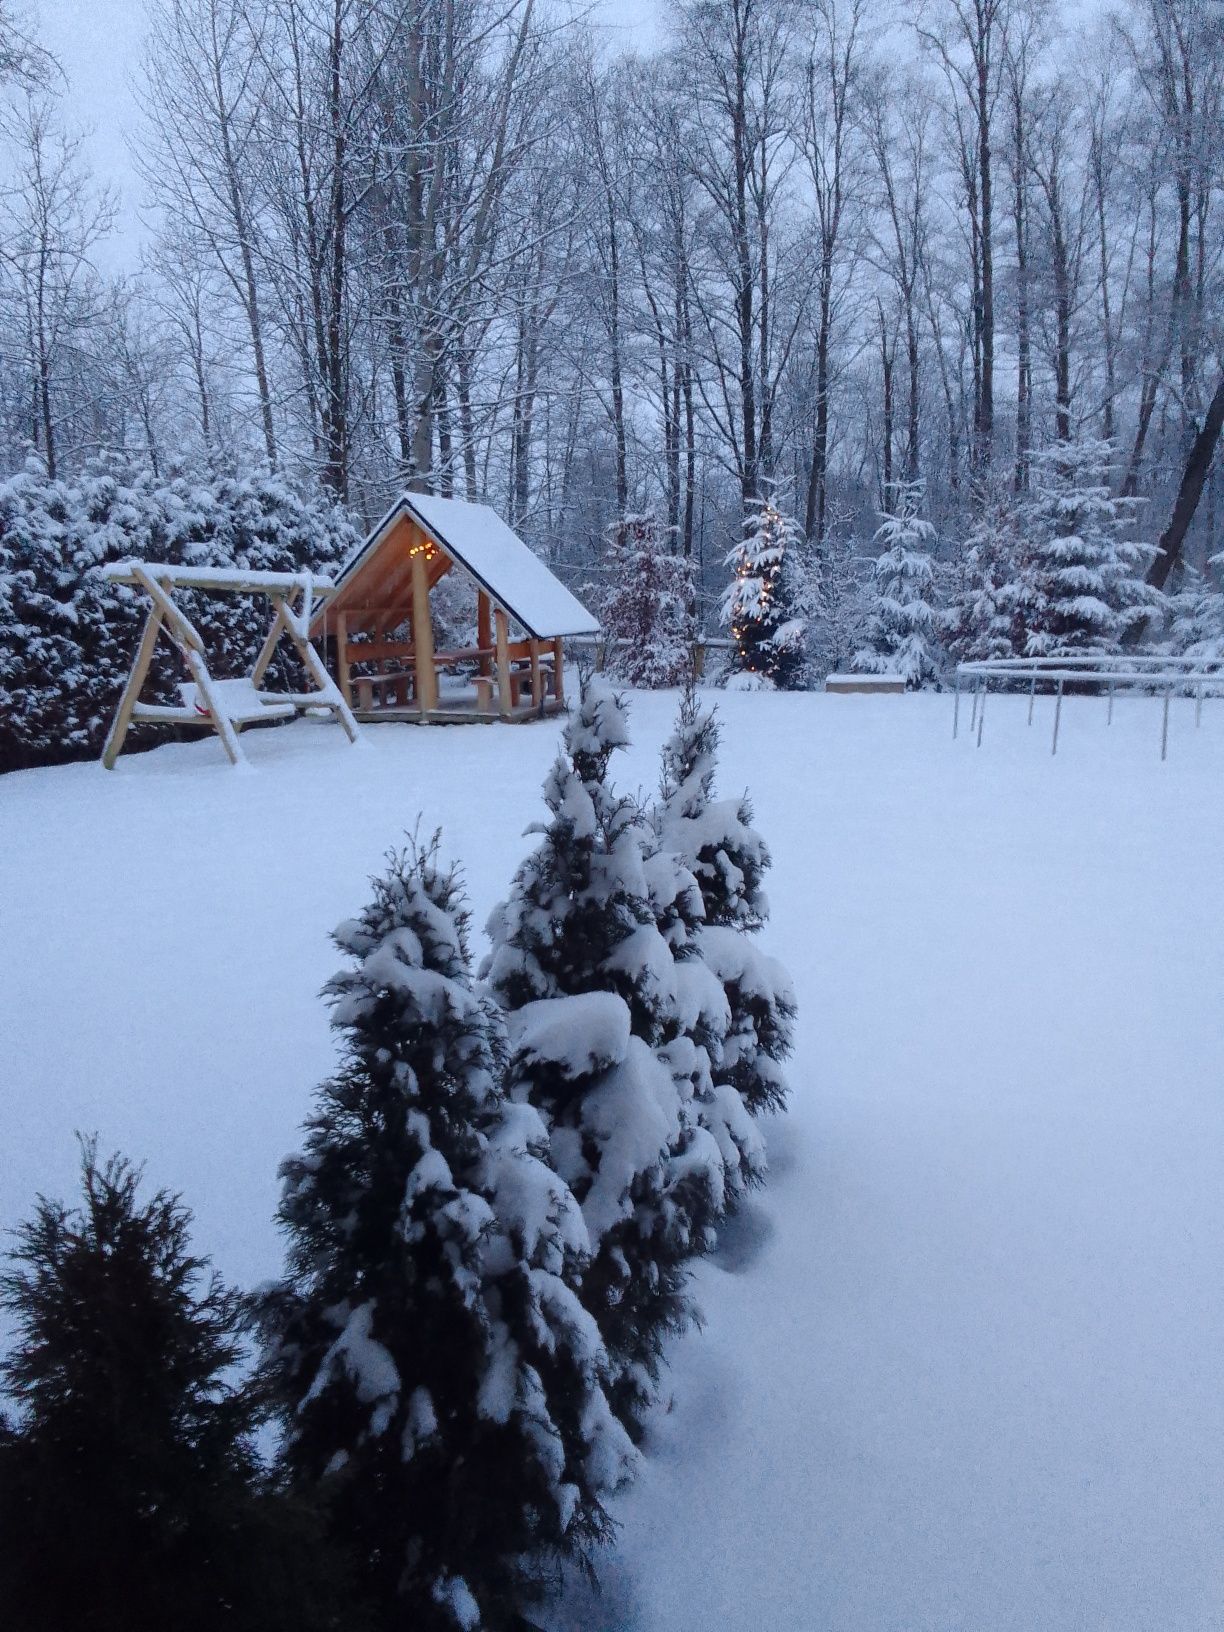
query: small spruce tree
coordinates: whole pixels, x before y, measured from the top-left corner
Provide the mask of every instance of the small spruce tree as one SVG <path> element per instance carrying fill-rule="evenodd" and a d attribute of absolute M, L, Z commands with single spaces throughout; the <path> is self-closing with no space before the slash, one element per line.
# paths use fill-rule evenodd
<path fill-rule="evenodd" d="M 1028 556 L 1021 576 L 1021 603 L 1026 632 L 1024 655 L 1039 656 L 1059 651 L 1117 651 L 1160 607 L 1161 597 L 1144 583 L 1144 572 L 1152 549 L 1129 539 L 1138 502 L 1114 495 L 1108 480 L 1113 458 L 1112 443 L 1091 438 L 1057 442 L 1033 455 L 1030 497 L 1021 514 Z"/>
<path fill-rule="evenodd" d="M 649 689 L 681 685 L 692 669 L 695 593 L 691 563 L 671 550 L 669 533 L 662 534 L 653 513 L 629 515 L 611 527 L 605 557 L 610 577 L 601 598 L 600 615 L 608 652 L 606 670 L 612 677 L 634 687 Z"/>
<path fill-rule="evenodd" d="M 755 502 L 744 520 L 744 537 L 732 547 L 725 560 L 733 575 L 720 603 L 720 620 L 729 627 L 734 646 L 730 684 L 800 690 L 806 683 L 806 620 L 801 606 L 811 575 L 803 566 L 803 536 L 796 522 L 770 499 Z"/>
<path fill-rule="evenodd" d="M 1000 501 L 985 504 L 962 547 L 959 579 L 950 605 L 940 619 L 949 651 L 957 661 L 985 660 L 1016 655 L 1018 641 L 1023 644 L 1020 597 L 1017 581 L 1020 558 L 1020 543 L 1014 507 Z"/>
<path fill-rule="evenodd" d="M 438 865 L 436 841 L 393 858 L 361 917 L 341 925 L 334 937 L 349 963 L 326 987 L 345 1049 L 339 1072 L 320 1092 L 302 1153 L 284 1162 L 280 1217 L 290 1242 L 288 1278 L 263 1296 L 267 1376 L 285 1416 L 287 1461 L 297 1479 L 320 1491 L 333 1533 L 351 1555 L 384 1623 L 434 1629 L 508 1626 L 557 1559 L 584 1556 L 610 1533 L 603 1498 L 630 1470 L 634 1454 L 603 1393 L 605 1358 L 596 1327 L 575 1293 L 589 1244 L 575 1200 L 538 1157 L 546 1135 L 526 1107 L 506 1106 L 497 1087 L 498 1046 L 492 1006 L 472 988 L 467 939 L 468 916 L 456 874 Z"/>
<path fill-rule="evenodd" d="M 881 513 L 875 541 L 880 548 L 874 574 L 874 599 L 866 630 L 867 642 L 854 656 L 854 667 L 861 672 L 902 675 L 910 688 L 917 688 L 937 676 L 935 649 L 937 619 L 934 604 L 934 568 L 929 550 L 935 527 L 919 515 L 925 492 L 922 482 L 901 482 L 893 485 L 894 509 Z"/>
<path fill-rule="evenodd" d="M 1224 595 L 1200 573 L 1187 572 L 1180 590 L 1168 599 L 1168 639 L 1170 649 L 1178 655 L 1219 660 L 1224 654 Z"/>
<path fill-rule="evenodd" d="M 0 1280 L 0 1306 L 15 1322 L 15 1344 L 0 1366 L 0 1382 L 17 1408 L 13 1422 L 0 1422 L 0 1595 L 6 1623 L 21 1632 L 72 1626 L 86 1632 L 215 1632 L 216 1628 L 271 1629 L 339 1627 L 340 1582 L 331 1572 L 308 1511 L 276 1492 L 255 1455 L 256 1396 L 233 1379 L 243 1352 L 244 1305 L 189 1248 L 190 1216 L 177 1197 L 162 1191 L 142 1200 L 140 1171 L 118 1155 L 100 1163 L 93 1139 L 82 1145 L 82 1200 L 77 1209 L 40 1197 Z M 351 1600 L 343 1625 L 363 1626 L 357 1603 Z"/>
<path fill-rule="evenodd" d="M 602 1331 L 614 1369 L 613 1403 L 631 1432 L 639 1432 L 654 1397 L 666 1338 L 690 1322 L 687 1259 L 712 1244 L 711 1224 L 723 1207 L 722 1159 L 713 1139 L 690 1115 L 683 1071 L 668 1050 L 683 1030 L 677 995 L 675 956 L 657 924 L 644 862 L 650 838 L 635 802 L 614 792 L 607 779 L 609 757 L 629 740 L 624 706 L 601 676 L 588 680 L 565 729 L 565 748 L 544 785 L 550 815 L 535 851 L 520 865 L 509 896 L 489 920 L 492 950 L 484 971 L 507 1016 L 510 1046 L 509 1093 L 536 1106 L 549 1130 L 552 1163 L 580 1201 L 595 1255 L 584 1279 L 584 1296 Z"/>
<path fill-rule="evenodd" d="M 660 796 L 652 821 L 661 846 L 678 857 L 695 877 L 702 896 L 701 957 L 722 986 L 727 1005 L 727 1021 L 713 1074 L 714 1085 L 733 1088 L 750 1114 L 783 1109 L 788 1094 L 781 1064 L 791 1051 L 796 1008 L 792 985 L 781 965 L 760 951 L 753 938 L 768 919 L 769 908 L 762 881 L 772 861 L 766 844 L 753 825 L 753 811 L 746 795 L 737 800 L 714 799 L 720 729 L 714 711 L 703 708 L 691 689 L 682 701 L 676 727 L 664 750 Z M 741 1170 L 746 1182 L 754 1182 L 763 1167 L 759 1145 L 742 1148 Z"/>

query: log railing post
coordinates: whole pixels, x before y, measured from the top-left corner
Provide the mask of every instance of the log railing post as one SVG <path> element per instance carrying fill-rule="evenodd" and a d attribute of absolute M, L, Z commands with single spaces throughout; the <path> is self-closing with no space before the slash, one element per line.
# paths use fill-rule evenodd
<path fill-rule="evenodd" d="M 417 701 L 423 720 L 436 711 L 438 704 L 438 684 L 434 658 L 434 647 L 428 595 L 428 577 L 424 549 L 414 543 L 412 561 L 412 618 L 414 638 L 414 661 Z"/>
<path fill-rule="evenodd" d="M 509 718 L 511 711 L 511 689 L 508 647 L 508 622 L 506 613 L 498 607 L 495 615 L 496 637 L 496 661 L 498 688 L 499 712 L 503 719 Z"/>

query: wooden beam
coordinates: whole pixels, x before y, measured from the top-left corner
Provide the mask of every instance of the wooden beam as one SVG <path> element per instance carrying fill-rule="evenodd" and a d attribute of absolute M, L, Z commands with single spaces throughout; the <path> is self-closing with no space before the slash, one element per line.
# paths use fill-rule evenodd
<path fill-rule="evenodd" d="M 135 659 L 105 744 L 102 759 L 104 767 L 112 770 L 130 726 L 133 707 L 137 700 L 152 660 L 153 653 L 163 616 L 160 606 L 155 604 L 148 613 Z"/>
<path fill-rule="evenodd" d="M 540 658 L 540 642 L 534 639 L 529 642 L 531 697 L 533 707 L 539 707 L 543 697 Z"/>
<path fill-rule="evenodd" d="M 424 554 L 419 551 L 412 556 L 413 582 L 412 615 L 415 652 L 416 696 L 424 718 L 438 707 L 438 683 L 434 660 L 434 646 L 429 604 L 429 592 L 427 566 Z"/>
<path fill-rule="evenodd" d="M 563 679 L 563 638 L 557 635 L 553 642 L 554 672 L 554 694 L 556 702 L 559 707 L 564 706 L 565 697 Z"/>
<path fill-rule="evenodd" d="M 164 585 L 153 578 L 141 563 L 132 563 L 132 576 L 161 610 L 169 633 L 175 641 L 183 647 L 202 654 L 205 648 L 202 638 L 187 615 L 177 606 L 170 595 L 168 582 Z"/>
<path fill-rule="evenodd" d="M 491 603 L 486 592 L 478 589 L 477 602 L 478 646 L 484 654 L 479 659 L 479 674 L 484 677 L 490 676 L 491 660 L 489 653 L 493 645 Z"/>
<path fill-rule="evenodd" d="M 199 698 L 207 708 L 213 726 L 232 765 L 237 765 L 245 761 L 245 757 L 239 745 L 237 732 L 222 706 L 203 657 L 200 653 L 190 648 L 184 648 L 182 653 L 184 661 L 195 684 Z"/>
<path fill-rule="evenodd" d="M 258 687 L 272 658 L 284 627 L 284 599 L 274 595 L 275 618 L 258 656 L 251 674 L 252 683 Z"/>
<path fill-rule="evenodd" d="M 508 620 L 505 612 L 499 607 L 495 614 L 496 642 L 496 667 L 498 687 L 499 713 L 503 719 L 509 718 L 513 705 L 508 646 Z"/>
<path fill-rule="evenodd" d="M 341 611 L 336 616 L 336 656 L 337 678 L 341 694 L 346 705 L 351 711 L 353 704 L 348 637 L 347 612 Z"/>
<path fill-rule="evenodd" d="M 318 705 L 329 708 L 334 718 L 339 721 L 351 742 L 356 743 L 359 733 L 350 703 L 337 688 L 319 655 L 309 640 L 309 604 L 298 615 L 282 603 L 280 610 L 279 619 L 296 650 L 304 668 L 318 689 Z"/>

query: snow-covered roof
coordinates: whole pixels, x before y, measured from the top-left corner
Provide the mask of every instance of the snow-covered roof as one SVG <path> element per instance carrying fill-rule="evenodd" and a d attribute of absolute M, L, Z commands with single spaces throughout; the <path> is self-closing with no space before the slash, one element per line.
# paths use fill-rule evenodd
<path fill-rule="evenodd" d="M 342 569 L 336 581 L 338 594 L 376 551 L 393 525 L 404 516 L 413 520 L 509 614 L 534 638 L 598 633 L 597 620 L 490 506 L 460 500 L 413 493 L 400 497 Z"/>

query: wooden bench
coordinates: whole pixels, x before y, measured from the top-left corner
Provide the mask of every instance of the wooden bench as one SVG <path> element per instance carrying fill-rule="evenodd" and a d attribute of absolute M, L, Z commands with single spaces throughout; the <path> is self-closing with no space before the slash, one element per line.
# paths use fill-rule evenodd
<path fill-rule="evenodd" d="M 405 668 L 374 675 L 356 676 L 353 681 L 357 691 L 359 708 L 366 712 L 375 709 L 375 692 L 378 696 L 377 707 L 383 708 L 407 705 L 415 693 L 415 669 Z"/>
<path fill-rule="evenodd" d="M 904 676 L 892 674 L 831 674 L 826 677 L 824 690 L 828 693 L 849 694 L 902 694 L 907 690 Z"/>

